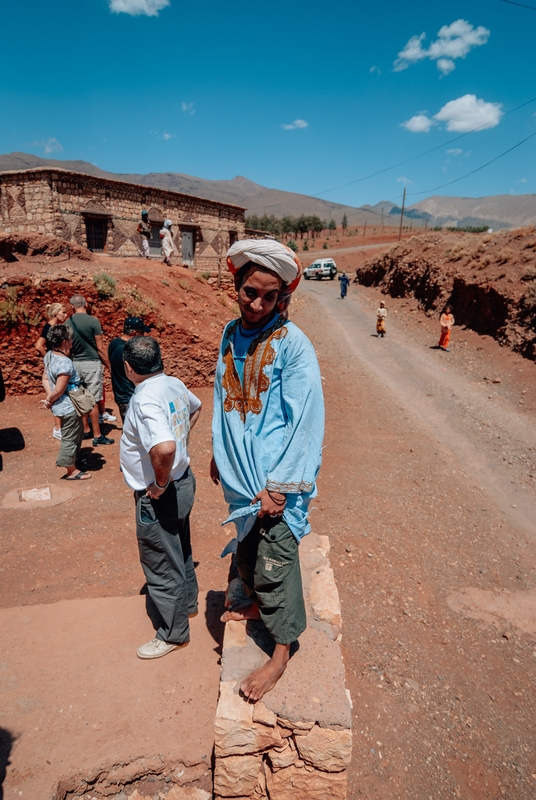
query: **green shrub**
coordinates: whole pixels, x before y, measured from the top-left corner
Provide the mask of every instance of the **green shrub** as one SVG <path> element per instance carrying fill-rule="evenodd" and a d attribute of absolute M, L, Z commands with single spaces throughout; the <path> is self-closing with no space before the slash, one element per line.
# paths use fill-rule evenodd
<path fill-rule="evenodd" d="M 289 248 L 295 252 L 298 252 L 298 246 L 295 240 L 293 239 L 291 239 L 287 241 L 287 245 Z"/>
<path fill-rule="evenodd" d="M 156 309 L 156 303 L 153 299 L 145 297 L 135 285 L 127 288 L 124 304 L 124 308 L 128 316 L 136 316 L 143 317 Z"/>
<path fill-rule="evenodd" d="M 101 272 L 94 276 L 94 284 L 99 297 L 104 298 L 111 298 L 115 296 L 116 292 L 116 282 L 114 278 L 105 272 Z"/>
<path fill-rule="evenodd" d="M 186 292 L 190 292 L 191 288 L 189 282 L 185 280 L 181 279 L 178 280 L 178 285 Z"/>

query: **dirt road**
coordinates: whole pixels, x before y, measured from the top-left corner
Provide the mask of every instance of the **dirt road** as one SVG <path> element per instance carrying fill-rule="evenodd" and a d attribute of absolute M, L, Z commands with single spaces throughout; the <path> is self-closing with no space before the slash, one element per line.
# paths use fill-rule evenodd
<path fill-rule="evenodd" d="M 407 302 L 389 301 L 388 337 L 375 338 L 375 311 L 380 295 L 360 288 L 341 301 L 336 283 L 305 284 L 293 318 L 313 339 L 321 364 L 327 403 L 327 438 L 313 527 L 331 536 L 332 559 L 343 604 L 343 640 L 348 680 L 354 703 L 354 756 L 349 797 L 419 800 L 450 798 L 508 798 L 522 800 L 536 796 L 536 764 L 532 744 L 535 732 L 533 695 L 536 672 L 536 561 L 534 488 L 536 429 L 525 402 L 534 386 L 534 365 L 503 351 L 494 342 L 456 328 L 451 354 L 429 349 L 437 340 L 437 327 Z M 496 385 L 482 379 L 486 376 L 502 381 Z"/>

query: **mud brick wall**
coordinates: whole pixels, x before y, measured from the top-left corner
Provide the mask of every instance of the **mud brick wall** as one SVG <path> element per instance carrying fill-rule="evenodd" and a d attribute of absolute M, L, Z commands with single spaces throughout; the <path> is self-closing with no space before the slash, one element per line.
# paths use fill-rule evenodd
<path fill-rule="evenodd" d="M 231 243 L 231 235 L 239 239 L 244 238 L 244 209 L 240 207 L 164 190 L 57 169 L 39 168 L 32 170 L 0 173 L 0 231 L 7 233 L 40 233 L 52 235 L 87 247 L 86 218 L 96 218 L 103 220 L 107 228 L 105 252 L 110 255 L 123 256 L 138 256 L 141 245 L 137 227 L 142 209 L 148 209 L 151 222 L 160 223 L 168 217 L 174 224 L 175 248 L 174 263 L 182 263 L 182 230 L 192 231 L 195 242 L 193 267 L 202 270 L 215 270 Z"/>
<path fill-rule="evenodd" d="M 309 627 L 302 636 L 284 675 L 275 688 L 256 704 L 247 703 L 239 692 L 240 680 L 268 659 L 269 637 L 261 623 L 226 622 L 223 648 L 220 693 L 215 722 L 215 761 L 214 800 L 255 798 L 259 800 L 345 800 L 347 790 L 347 768 L 350 762 L 352 743 L 350 696 L 345 688 L 345 673 L 340 649 L 341 631 L 341 610 L 333 573 L 328 560 L 329 538 L 311 533 L 300 543 L 300 558 Z M 240 594 L 240 581 L 234 580 L 229 587 L 229 595 L 234 602 Z"/>

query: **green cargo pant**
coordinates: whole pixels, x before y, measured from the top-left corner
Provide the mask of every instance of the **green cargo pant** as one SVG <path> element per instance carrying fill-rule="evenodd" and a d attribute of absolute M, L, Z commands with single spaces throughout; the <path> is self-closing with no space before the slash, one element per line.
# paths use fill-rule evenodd
<path fill-rule="evenodd" d="M 266 516 L 256 520 L 252 529 L 237 547 L 236 560 L 238 571 L 248 595 L 258 601 L 260 617 L 277 644 L 292 644 L 306 628 L 306 618 L 298 550 L 298 543 L 286 523 L 278 518 Z"/>

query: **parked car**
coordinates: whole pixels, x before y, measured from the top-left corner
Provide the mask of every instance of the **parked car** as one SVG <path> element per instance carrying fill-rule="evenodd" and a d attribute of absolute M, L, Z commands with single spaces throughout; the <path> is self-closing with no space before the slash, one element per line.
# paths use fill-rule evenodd
<path fill-rule="evenodd" d="M 316 259 L 313 263 L 304 270 L 304 278 L 308 280 L 313 277 L 317 280 L 321 280 L 322 278 L 327 277 L 332 281 L 337 273 L 337 269 L 335 261 L 332 258 Z"/>

